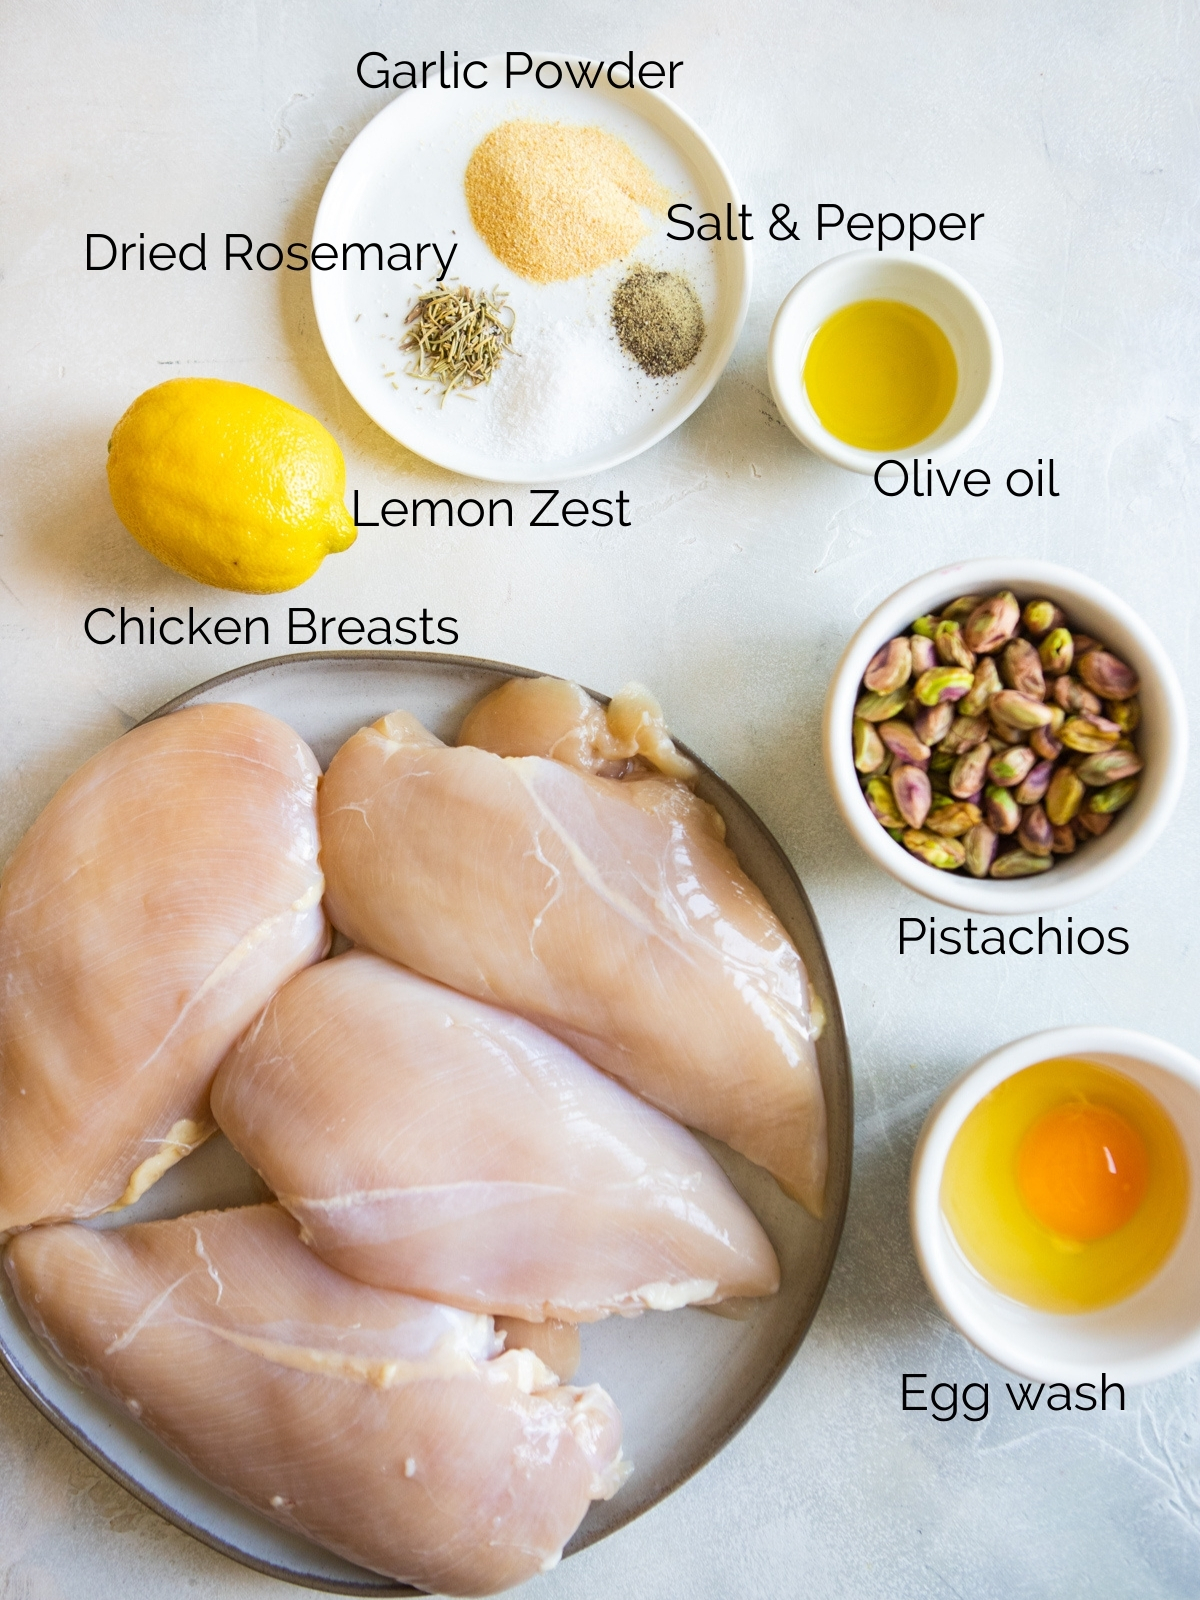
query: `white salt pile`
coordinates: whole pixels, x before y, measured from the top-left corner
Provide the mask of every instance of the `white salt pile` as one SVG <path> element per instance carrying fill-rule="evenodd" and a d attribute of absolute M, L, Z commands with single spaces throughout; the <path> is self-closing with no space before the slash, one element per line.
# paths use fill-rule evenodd
<path fill-rule="evenodd" d="M 551 461 L 585 452 L 618 437 L 644 417 L 645 405 L 632 365 L 609 328 L 587 323 L 556 322 L 531 331 L 528 340 L 519 342 L 496 382 L 489 409 L 488 447 L 507 457 Z"/>

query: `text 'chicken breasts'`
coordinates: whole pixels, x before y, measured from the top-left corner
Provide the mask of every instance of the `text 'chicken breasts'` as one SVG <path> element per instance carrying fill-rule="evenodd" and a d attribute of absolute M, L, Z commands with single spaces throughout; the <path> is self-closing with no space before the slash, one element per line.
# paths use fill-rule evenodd
<path fill-rule="evenodd" d="M 762 1228 L 713 1159 L 691 1134 L 530 1022 L 357 950 L 299 974 L 278 994 L 229 1056 L 217 1076 L 211 1105 L 218 1124 L 301 1224 L 303 1236 L 329 1264 L 363 1281 L 527 1320 L 591 1321 L 606 1315 L 774 1293 L 779 1267 Z"/>
<path fill-rule="evenodd" d="M 286 725 L 250 706 L 219 704 L 186 709 L 137 727 L 91 759 L 62 786 L 20 843 L 0 882 L 0 1233 L 41 1220 L 86 1216 L 134 1198 L 213 1130 L 208 1101 L 212 1077 L 225 1052 L 283 981 L 327 949 L 316 819 L 317 762 L 305 743 Z"/>
<path fill-rule="evenodd" d="M 593 1499 L 609 1497 L 623 1479 L 619 1414 L 602 1388 L 565 1388 L 526 1350 L 502 1354 L 489 1318 L 356 1283 L 330 1269 L 298 1241 L 295 1225 L 277 1206 L 263 1206 L 99 1232 L 75 1224 L 41 1228 L 16 1236 L 6 1252 L 5 1267 L 31 1326 L 75 1374 L 122 1405 L 207 1480 L 282 1525 L 389 1577 L 455 1596 L 489 1594 L 552 1567 Z"/>

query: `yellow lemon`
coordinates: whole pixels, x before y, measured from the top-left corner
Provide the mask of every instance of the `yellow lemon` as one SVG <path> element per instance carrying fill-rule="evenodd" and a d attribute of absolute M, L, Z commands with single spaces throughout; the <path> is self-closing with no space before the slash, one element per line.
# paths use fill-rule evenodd
<path fill-rule="evenodd" d="M 116 424 L 109 446 L 108 480 L 117 515 L 135 539 L 167 566 L 217 588 L 263 593 L 292 589 L 310 577 L 328 553 L 342 551 L 355 541 L 356 530 L 344 503 L 345 461 L 336 442 L 323 426 L 305 412 L 255 387 L 217 379 L 181 378 L 160 384 L 139 396 Z"/>

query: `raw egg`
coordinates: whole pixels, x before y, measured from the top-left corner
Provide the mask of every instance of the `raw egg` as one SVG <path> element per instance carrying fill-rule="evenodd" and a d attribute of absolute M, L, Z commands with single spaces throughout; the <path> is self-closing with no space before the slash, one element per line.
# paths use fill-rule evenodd
<path fill-rule="evenodd" d="M 954 352 L 943 330 L 929 316 L 905 302 L 871 298 L 846 305 L 828 318 L 813 337 L 804 362 L 803 379 L 810 403 L 824 428 L 843 442 L 860 449 L 885 453 L 903 449 L 929 437 L 946 418 L 956 396 L 958 373 Z"/>
<path fill-rule="evenodd" d="M 1167 1112 L 1141 1085 L 1113 1069 L 1080 1059 L 1063 1058 L 1038 1063 L 1005 1080 L 976 1106 L 962 1124 L 948 1154 L 941 1187 L 941 1208 L 961 1249 L 974 1268 L 999 1290 L 1036 1309 L 1078 1313 L 1106 1306 L 1131 1294 L 1156 1272 L 1174 1247 L 1183 1226 L 1189 1191 L 1188 1162 L 1179 1136 Z"/>

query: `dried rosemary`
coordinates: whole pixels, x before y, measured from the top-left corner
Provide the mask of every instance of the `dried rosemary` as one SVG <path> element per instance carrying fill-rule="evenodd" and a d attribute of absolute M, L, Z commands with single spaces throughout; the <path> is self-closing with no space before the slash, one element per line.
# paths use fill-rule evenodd
<path fill-rule="evenodd" d="M 420 295 L 404 320 L 408 329 L 399 346 L 415 352 L 407 373 L 419 379 L 431 379 L 443 386 L 442 405 L 451 392 L 489 384 L 511 344 L 516 315 L 504 292 L 452 287 L 442 284 Z"/>

